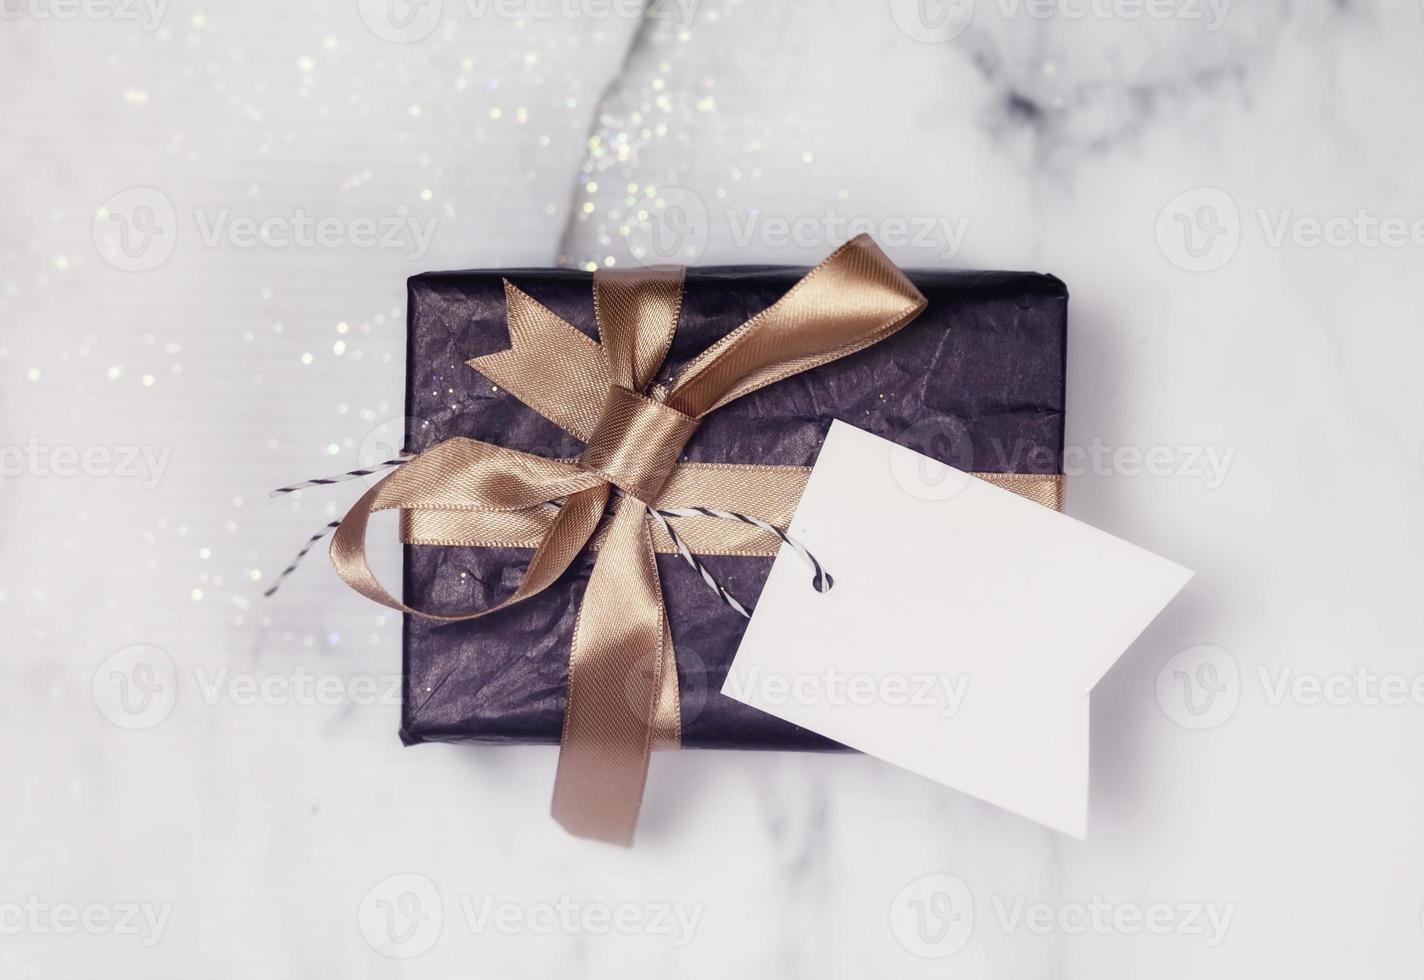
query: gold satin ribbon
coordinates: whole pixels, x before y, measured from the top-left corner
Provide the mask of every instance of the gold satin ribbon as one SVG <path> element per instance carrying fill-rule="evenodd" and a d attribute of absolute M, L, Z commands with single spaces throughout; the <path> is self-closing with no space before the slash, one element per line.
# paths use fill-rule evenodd
<path fill-rule="evenodd" d="M 715 500 L 721 509 L 756 516 L 779 527 L 790 525 L 812 467 L 755 464 L 683 463 L 676 468 L 655 502 L 662 509 L 695 507 Z M 477 511 L 402 510 L 400 536 L 403 544 L 478 547 L 537 548 L 557 513 L 550 507 L 508 513 Z M 780 537 L 754 526 L 715 518 L 679 517 L 678 534 L 693 552 L 703 555 L 776 557 L 782 544 Z M 1062 510 L 1063 476 L 1055 474 L 1015 474 L 976 472 L 971 475 L 1055 510 Z M 650 525 L 657 553 L 674 554 L 678 549 L 657 524 Z M 587 547 L 599 549 L 608 529 L 605 524 L 594 535 Z"/>
<path fill-rule="evenodd" d="M 677 463 L 702 417 L 742 395 L 867 347 L 895 333 L 923 310 L 927 301 L 866 235 L 843 245 L 770 307 L 728 334 L 687 365 L 668 388 L 649 387 L 665 358 L 678 322 L 684 277 L 680 268 L 595 273 L 593 287 L 600 342 L 596 342 L 505 281 L 511 348 L 471 360 L 469 365 L 586 444 L 578 461 L 548 459 L 465 438 L 452 438 L 420 454 L 370 489 L 343 519 L 332 540 L 331 556 L 341 578 L 367 598 L 403 612 L 449 622 L 479 618 L 528 598 L 553 584 L 587 546 L 598 552 L 574 627 L 563 732 L 552 806 L 554 818 L 574 834 L 626 845 L 632 841 L 652 748 L 678 744 L 680 732 L 674 653 L 654 555 L 672 544 L 651 526 L 646 509 L 700 504 L 751 513 L 781 525 L 787 524 L 810 471 L 805 468 Z M 405 606 L 376 581 L 364 553 L 369 515 L 383 509 L 401 509 L 403 537 L 411 541 L 447 544 L 510 544 L 535 548 L 520 584 L 511 595 L 488 609 L 457 615 L 437 614 Z M 693 549 L 722 554 L 775 554 L 771 535 L 728 522 L 690 521 L 686 537 Z M 1056 505 L 1059 484 L 1014 476 L 1031 496 Z M 612 485 L 621 489 L 611 521 L 603 521 Z"/>

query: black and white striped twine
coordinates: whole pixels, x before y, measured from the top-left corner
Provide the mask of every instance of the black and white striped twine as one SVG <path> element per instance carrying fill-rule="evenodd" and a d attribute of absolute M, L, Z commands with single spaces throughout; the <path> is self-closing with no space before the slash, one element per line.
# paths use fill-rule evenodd
<path fill-rule="evenodd" d="M 822 567 L 819 562 L 807 548 L 779 527 L 751 515 L 705 507 L 649 509 L 650 514 L 672 541 L 679 554 L 699 575 L 708 586 L 719 595 L 724 602 L 743 616 L 750 619 L 750 611 L 726 591 L 675 531 L 666 518 L 709 517 L 743 522 L 774 534 L 799 554 L 814 571 L 812 585 L 817 592 L 825 593 L 833 586 L 834 580 Z"/>
<path fill-rule="evenodd" d="M 275 497 L 295 493 L 304 489 L 334 485 L 354 479 L 372 475 L 403 464 L 414 456 L 403 454 L 402 455 L 369 467 L 350 471 L 331 477 L 310 480 L 276 489 L 270 492 L 268 496 Z"/>
<path fill-rule="evenodd" d="M 708 587 L 714 591 L 724 603 L 744 617 L 750 619 L 751 611 L 724 588 L 676 532 L 669 519 L 701 517 L 739 521 L 775 535 L 785 544 L 793 549 L 813 570 L 812 588 L 821 593 L 828 592 L 835 580 L 806 547 L 780 527 L 754 516 L 731 511 L 701 506 L 684 508 L 649 509 L 649 513 L 672 542 L 681 558 L 696 571 Z M 328 486 L 371 475 L 402 465 L 412 459 L 413 455 L 403 455 L 369 467 L 350 471 L 335 476 L 306 481 L 277 489 L 269 494 L 274 497 L 291 494 L 309 488 Z M 272 596 L 316 545 L 340 525 L 341 521 L 332 521 L 312 536 L 264 594 L 267 598 Z M 557 509 L 561 504 L 552 501 L 547 506 Z"/>
<path fill-rule="evenodd" d="M 301 562 L 317 543 L 327 536 L 340 525 L 340 521 L 332 521 L 311 537 L 297 554 L 292 561 L 277 577 L 272 586 L 263 593 L 265 597 L 270 597 L 277 592 L 284 580 L 293 573 Z"/>

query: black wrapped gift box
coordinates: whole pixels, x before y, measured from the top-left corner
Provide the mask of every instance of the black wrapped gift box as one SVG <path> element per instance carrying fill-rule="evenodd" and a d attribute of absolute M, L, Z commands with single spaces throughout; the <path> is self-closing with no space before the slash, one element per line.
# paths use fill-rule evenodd
<path fill-rule="evenodd" d="M 914 271 L 906 273 L 929 302 L 926 311 L 894 336 L 850 356 L 769 386 L 720 409 L 706 419 L 684 451 L 685 460 L 811 466 L 830 423 L 838 418 L 967 471 L 1039 474 L 1061 473 L 1065 404 L 1066 287 L 1053 276 L 1033 273 Z M 558 744 L 563 720 L 570 639 L 594 555 L 585 552 L 554 587 L 511 608 L 479 620 L 449 623 L 407 616 L 404 631 L 405 688 L 401 735 L 407 745 L 430 740 Z M 504 278 L 596 339 L 591 273 L 563 270 L 432 272 L 409 280 L 407 376 L 407 450 L 419 451 L 452 436 L 464 436 L 544 456 L 577 457 L 581 443 L 467 366 L 468 359 L 508 347 Z M 719 694 L 745 625 L 676 555 L 660 554 L 657 560 L 677 656 L 684 748 L 828 749 L 835 743 Z M 659 380 L 667 381 L 688 360 L 782 296 L 807 270 L 776 267 L 689 268 L 679 325 Z M 527 549 L 405 545 L 404 599 L 414 607 L 455 614 L 489 606 L 515 588 L 531 553 Z M 733 595 L 753 603 L 772 565 L 769 557 L 707 556 L 704 562 Z"/>

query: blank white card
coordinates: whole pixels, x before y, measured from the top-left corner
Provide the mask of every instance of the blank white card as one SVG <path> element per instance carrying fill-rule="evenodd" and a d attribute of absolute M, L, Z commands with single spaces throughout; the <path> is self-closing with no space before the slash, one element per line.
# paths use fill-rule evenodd
<path fill-rule="evenodd" d="M 1076 837 L 1087 832 L 1089 690 L 1190 578 L 1192 572 L 1106 533 L 840 421 L 831 428 L 790 528 L 831 573 L 835 585 L 823 594 L 812 588 L 812 571 L 795 551 L 784 546 L 775 562 L 721 693 L 828 737 Z"/>

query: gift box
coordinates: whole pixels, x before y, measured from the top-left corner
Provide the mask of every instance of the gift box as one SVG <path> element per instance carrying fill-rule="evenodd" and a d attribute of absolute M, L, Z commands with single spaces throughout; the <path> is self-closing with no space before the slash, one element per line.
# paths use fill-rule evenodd
<path fill-rule="evenodd" d="M 737 398 L 706 417 L 677 457 L 685 463 L 810 467 L 832 419 L 840 419 L 965 471 L 1018 476 L 1001 482 L 1056 506 L 1063 447 L 1067 289 L 1056 277 L 1036 273 L 912 271 L 905 274 L 927 302 L 919 317 L 878 343 Z M 450 622 L 405 616 L 403 742 L 559 743 L 565 715 L 571 640 L 596 554 L 590 549 L 577 557 L 554 585 L 512 607 L 475 620 Z M 510 285 L 595 341 L 599 337 L 591 273 L 570 270 L 518 269 L 430 273 L 409 280 L 407 378 L 407 452 L 417 453 L 457 436 L 557 459 L 578 459 L 583 443 L 466 363 L 510 347 Z M 676 658 L 681 747 L 820 750 L 838 745 L 719 694 L 746 622 L 673 553 L 661 550 L 655 558 Z M 404 521 L 404 600 L 415 608 L 449 614 L 491 606 L 518 586 L 534 544 L 470 546 L 430 540 Z M 692 358 L 781 298 L 807 273 L 805 269 L 760 266 L 687 269 L 674 334 L 657 378 L 668 384 Z M 722 586 L 749 605 L 754 603 L 772 563 L 765 554 L 707 554 L 701 558 Z"/>

